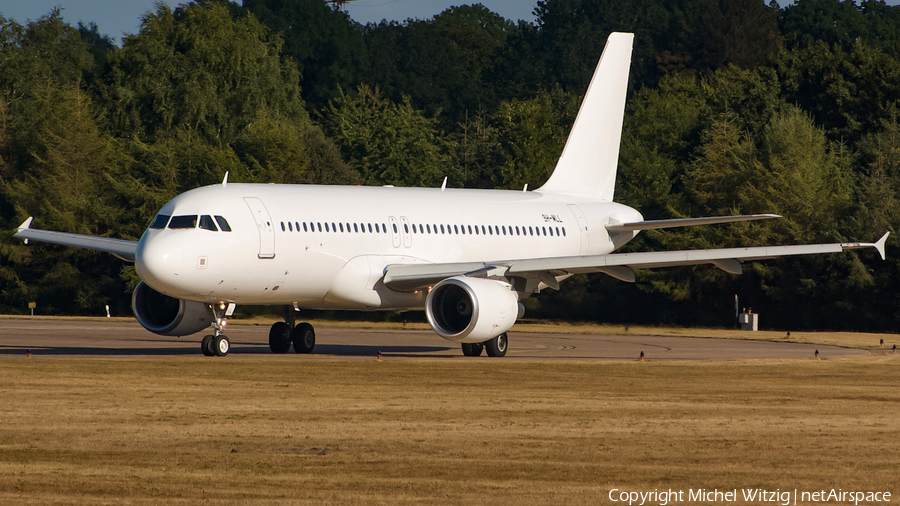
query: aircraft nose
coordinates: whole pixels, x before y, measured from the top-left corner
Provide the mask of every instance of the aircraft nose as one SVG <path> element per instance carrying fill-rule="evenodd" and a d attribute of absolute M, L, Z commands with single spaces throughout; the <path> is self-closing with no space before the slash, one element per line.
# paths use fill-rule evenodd
<path fill-rule="evenodd" d="M 168 238 L 156 236 L 151 238 L 145 237 L 140 241 L 136 254 L 135 266 L 140 277 L 152 287 L 158 290 L 163 290 L 167 287 L 171 287 L 178 284 L 184 261 L 183 249 L 180 245 Z"/>

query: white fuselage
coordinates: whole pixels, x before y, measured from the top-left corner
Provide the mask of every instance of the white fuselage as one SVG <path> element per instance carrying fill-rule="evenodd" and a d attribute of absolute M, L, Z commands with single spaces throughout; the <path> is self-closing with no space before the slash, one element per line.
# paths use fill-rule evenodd
<path fill-rule="evenodd" d="M 574 256 L 609 253 L 622 244 L 622 237 L 610 238 L 605 226 L 611 222 L 641 221 L 640 213 L 622 204 L 572 199 L 556 195 L 517 191 L 340 186 L 227 184 L 194 189 L 174 198 L 159 211 L 163 216 L 224 216 L 232 231 L 199 228 L 149 228 L 142 237 L 137 250 L 136 267 L 143 280 L 157 291 L 176 298 L 212 303 L 231 302 L 242 304 L 290 304 L 310 308 L 385 309 L 423 308 L 426 292 L 402 293 L 390 290 L 381 283 L 386 265 L 414 263 L 489 262 L 518 259 Z"/>

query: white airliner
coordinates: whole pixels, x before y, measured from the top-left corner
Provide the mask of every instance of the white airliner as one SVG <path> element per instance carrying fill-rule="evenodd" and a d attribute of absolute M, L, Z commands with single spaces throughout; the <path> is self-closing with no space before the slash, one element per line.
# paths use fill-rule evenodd
<path fill-rule="evenodd" d="M 190 190 L 165 204 L 138 242 L 31 229 L 31 217 L 16 230 L 16 237 L 108 252 L 134 263 L 142 280 L 133 293 L 133 308 L 138 321 L 149 331 L 164 335 L 189 335 L 211 327 L 211 334 L 202 339 L 203 354 L 225 356 L 231 347 L 224 333 L 226 318 L 237 304 L 284 306 L 284 321 L 273 324 L 268 337 L 272 352 L 311 352 L 316 341 L 312 325 L 295 322 L 294 311 L 300 308 L 372 310 L 425 309 L 430 325 L 439 336 L 461 344 L 464 355 L 504 356 L 508 346 L 507 332 L 524 311 L 521 301 L 544 288 L 558 289 L 560 281 L 576 273 L 600 272 L 624 281 L 634 281 L 633 269 L 710 263 L 730 273 L 741 273 L 741 262 L 779 256 L 839 252 L 845 249 L 873 247 L 883 256 L 887 233 L 877 243 L 852 243 L 611 254 L 642 230 L 776 218 L 776 214 L 647 221 L 635 209 L 612 202 L 634 34 L 613 33 L 609 38 L 556 168 L 544 186 L 532 191 L 304 185 L 227 184 L 227 175 L 221 184 Z"/>

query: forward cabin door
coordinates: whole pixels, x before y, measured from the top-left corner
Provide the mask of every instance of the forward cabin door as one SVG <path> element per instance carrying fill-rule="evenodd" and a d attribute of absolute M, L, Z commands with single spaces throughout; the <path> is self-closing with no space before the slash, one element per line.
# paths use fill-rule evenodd
<path fill-rule="evenodd" d="M 261 200 L 255 197 L 243 197 L 253 215 L 258 227 L 260 246 L 258 257 L 262 259 L 275 258 L 275 230 L 269 212 Z"/>

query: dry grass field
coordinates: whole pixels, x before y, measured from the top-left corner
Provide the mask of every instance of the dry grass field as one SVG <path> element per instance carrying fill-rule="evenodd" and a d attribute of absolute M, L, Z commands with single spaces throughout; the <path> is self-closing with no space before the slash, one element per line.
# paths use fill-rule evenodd
<path fill-rule="evenodd" d="M 840 359 L 684 362 L 539 362 L 490 360 L 296 361 L 270 357 L 241 360 L 190 358 L 141 359 L 11 358 L 0 361 L 0 504 L 494 504 L 609 504 L 610 489 L 636 490 L 765 488 L 774 489 L 890 491 L 897 502 L 900 465 L 900 354 L 878 354 Z"/>

